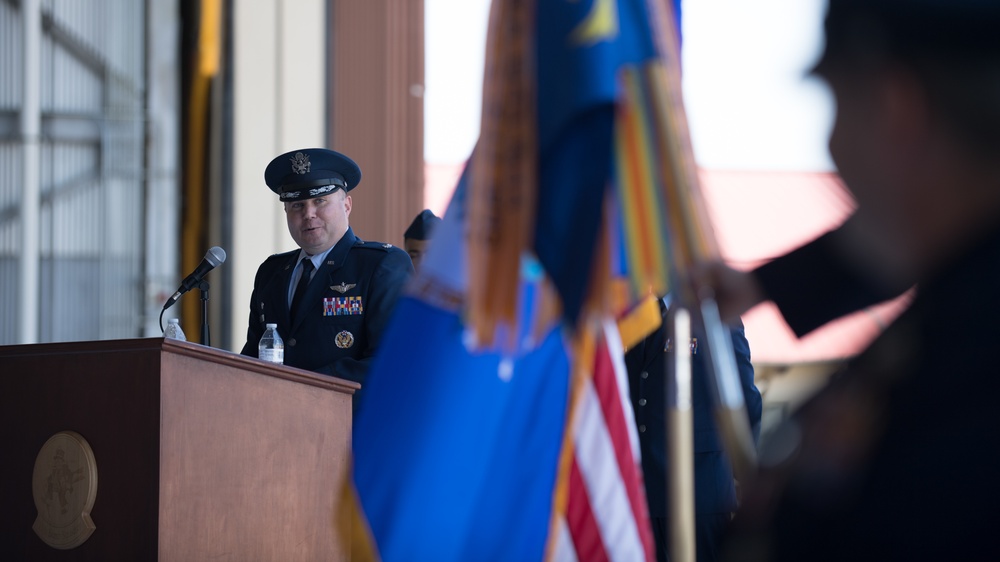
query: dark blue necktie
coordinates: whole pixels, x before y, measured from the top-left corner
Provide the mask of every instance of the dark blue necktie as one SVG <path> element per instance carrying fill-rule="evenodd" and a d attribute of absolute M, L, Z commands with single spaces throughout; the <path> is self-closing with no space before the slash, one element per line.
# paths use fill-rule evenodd
<path fill-rule="evenodd" d="M 290 314 L 294 322 L 294 320 L 296 311 L 303 298 L 309 284 L 312 272 L 314 268 L 313 262 L 309 258 L 302 261 L 303 268 L 301 276 L 296 287 L 293 297 L 290 309 Z"/>

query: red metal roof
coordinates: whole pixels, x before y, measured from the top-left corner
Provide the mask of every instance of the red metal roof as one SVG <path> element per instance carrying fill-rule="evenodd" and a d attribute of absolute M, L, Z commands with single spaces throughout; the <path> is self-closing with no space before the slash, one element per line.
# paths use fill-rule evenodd
<path fill-rule="evenodd" d="M 728 263 L 740 269 L 750 269 L 769 259 L 779 256 L 835 228 L 845 220 L 855 207 L 854 200 L 835 173 L 750 171 L 716 171 L 702 169 L 700 173 L 702 188 L 723 254 Z M 836 320 L 799 339 L 790 330 L 773 304 L 765 303 L 744 314 L 747 337 L 750 342 L 754 361 L 761 363 L 798 363 L 842 359 L 855 355 L 870 343 L 904 308 L 908 297 L 902 297 Z"/>

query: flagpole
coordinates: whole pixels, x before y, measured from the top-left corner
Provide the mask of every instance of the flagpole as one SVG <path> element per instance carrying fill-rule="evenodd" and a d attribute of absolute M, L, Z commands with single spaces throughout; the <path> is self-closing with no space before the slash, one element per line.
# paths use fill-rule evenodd
<path fill-rule="evenodd" d="M 670 528 L 670 560 L 674 562 L 694 562 L 696 552 L 695 537 L 694 477 L 691 344 L 691 317 L 686 309 L 678 308 L 671 315 L 671 334 L 674 345 L 673 361 L 666 359 L 671 354 L 663 354 L 667 364 L 668 382 L 665 388 L 668 411 L 666 434 L 668 442 L 669 460 L 668 480 L 667 484 Z"/>
<path fill-rule="evenodd" d="M 716 301 L 711 296 L 701 296 L 700 301 L 701 318 L 707 339 L 709 356 L 713 375 L 710 379 L 715 395 L 715 415 L 725 450 L 729 455 L 736 479 L 744 484 L 750 480 L 755 472 L 757 464 L 757 456 L 748 416 L 729 329 L 721 320 Z"/>
<path fill-rule="evenodd" d="M 698 173 L 684 108 L 681 82 L 679 29 L 673 3 L 660 0 L 648 0 L 647 5 L 658 33 L 654 34 L 663 57 L 661 65 L 653 68 L 650 85 L 656 93 L 651 97 L 657 104 L 655 121 L 664 140 L 661 157 L 664 178 L 668 179 L 663 188 L 669 235 L 675 239 L 666 259 L 673 265 L 672 291 L 682 303 L 701 314 L 695 320 L 704 330 L 711 368 L 710 387 L 714 389 L 716 421 L 736 476 L 742 483 L 752 476 L 756 466 L 756 453 L 731 340 L 730 331 L 721 321 L 716 303 L 709 291 L 701 291 L 679 279 L 697 261 L 719 257 L 719 249 L 711 228 L 711 222 L 698 186 Z"/>

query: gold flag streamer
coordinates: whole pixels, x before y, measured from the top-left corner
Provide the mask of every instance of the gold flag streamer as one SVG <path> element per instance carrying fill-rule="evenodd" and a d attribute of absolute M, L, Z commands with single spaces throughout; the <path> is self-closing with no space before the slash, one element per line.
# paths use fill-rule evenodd
<path fill-rule="evenodd" d="M 521 254 L 531 247 L 534 233 L 538 164 L 534 48 L 535 0 L 512 0 L 493 3 L 485 56 L 481 134 L 470 163 L 469 214 L 467 223 L 469 299 L 468 322 L 475 331 L 479 344 L 493 344 L 498 323 L 514 326 L 517 303 Z"/>

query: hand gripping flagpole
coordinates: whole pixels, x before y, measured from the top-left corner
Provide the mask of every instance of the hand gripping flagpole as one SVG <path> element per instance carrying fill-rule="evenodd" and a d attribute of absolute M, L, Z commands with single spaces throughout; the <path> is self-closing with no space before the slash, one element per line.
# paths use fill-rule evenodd
<path fill-rule="evenodd" d="M 754 474 L 757 464 L 757 456 L 734 352 L 730 330 L 721 320 L 717 304 L 713 295 L 706 295 L 707 291 L 703 291 L 699 298 L 702 324 L 704 329 L 711 369 L 710 386 L 714 392 L 715 416 L 724 447 L 730 458 L 736 479 L 743 483 L 748 482 Z"/>

